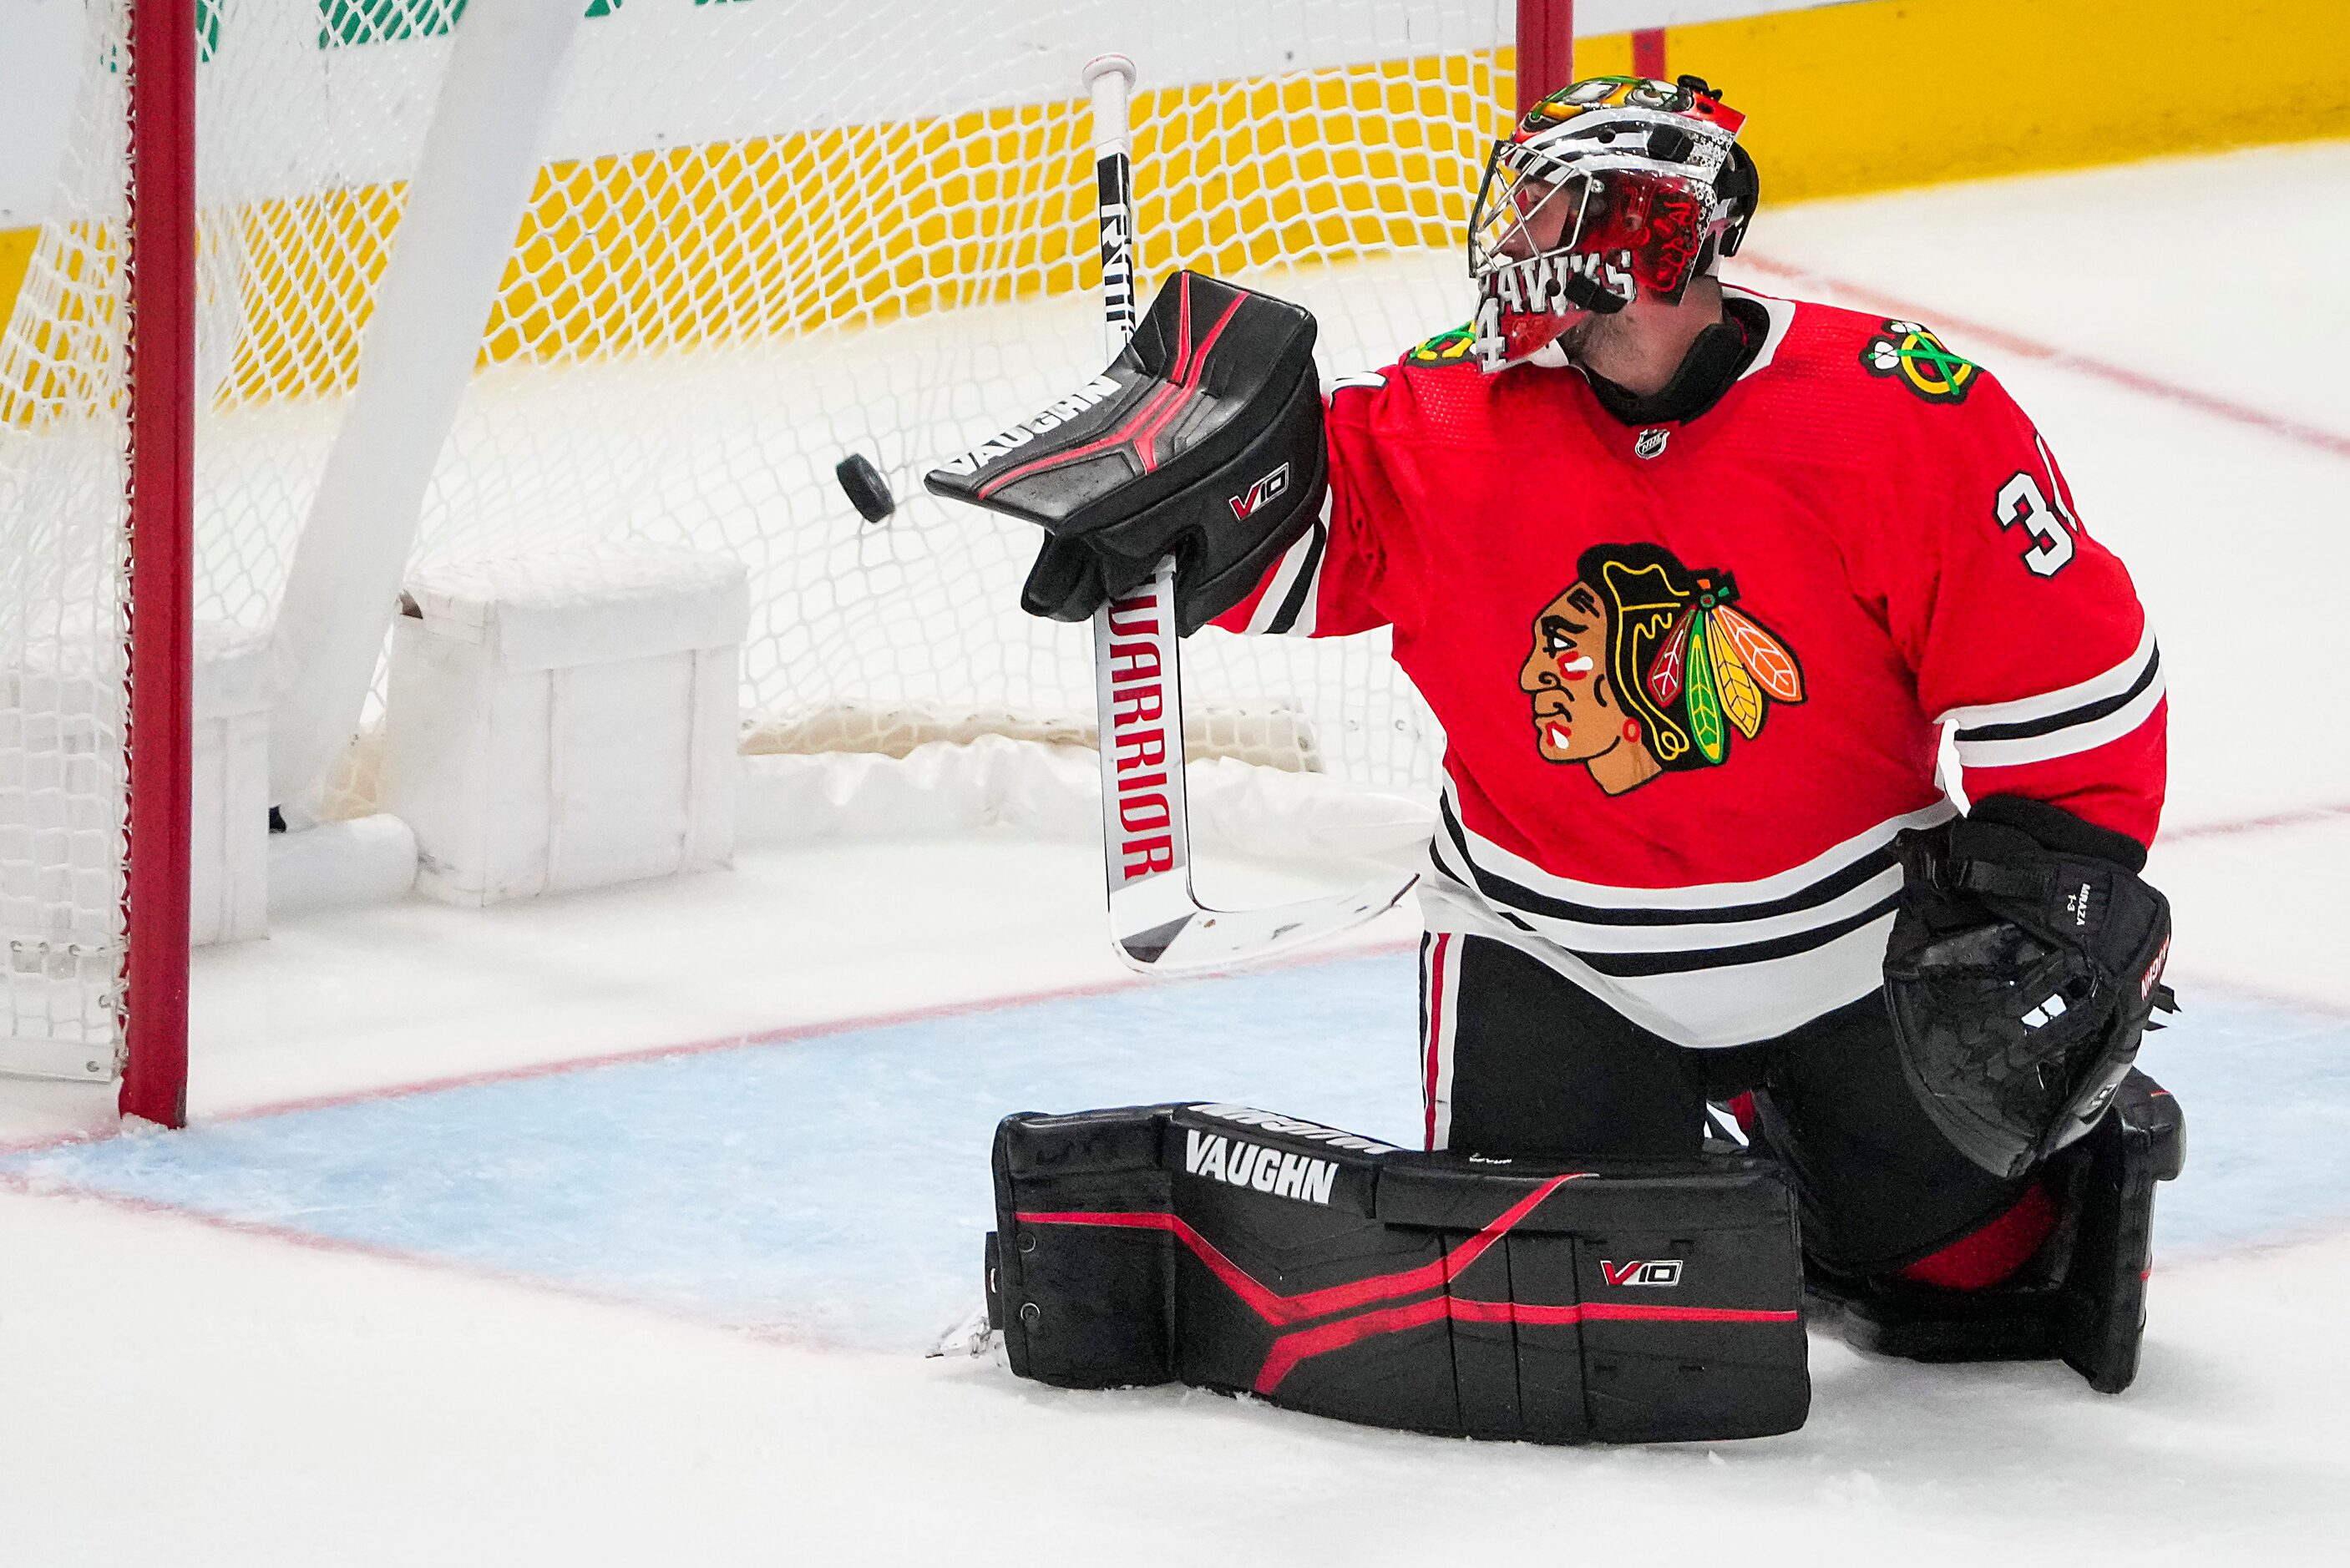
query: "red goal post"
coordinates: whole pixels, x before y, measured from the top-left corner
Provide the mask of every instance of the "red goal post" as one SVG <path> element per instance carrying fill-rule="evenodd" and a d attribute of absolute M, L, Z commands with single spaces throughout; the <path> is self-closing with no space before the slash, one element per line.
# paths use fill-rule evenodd
<path fill-rule="evenodd" d="M 1526 112 L 1544 97 L 1569 84 L 1574 78 L 1575 7 L 1572 0 L 1517 0 L 1515 16 L 1514 107 L 1519 115 Z"/>
<path fill-rule="evenodd" d="M 185 1124 L 188 1061 L 190 813 L 194 605 L 194 458 L 196 384 L 196 118 L 197 6 L 189 0 L 134 0 L 130 26 L 130 189 L 126 204 L 129 390 L 129 722 L 125 729 L 127 802 L 123 908 L 121 1114 L 176 1127 Z"/>

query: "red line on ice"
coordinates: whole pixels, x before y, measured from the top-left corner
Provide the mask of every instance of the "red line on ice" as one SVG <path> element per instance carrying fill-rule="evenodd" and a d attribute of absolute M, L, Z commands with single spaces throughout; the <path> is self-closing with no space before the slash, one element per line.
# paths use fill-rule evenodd
<path fill-rule="evenodd" d="M 2342 458 L 2350 458 L 2349 436 L 2164 379 L 2135 369 L 2045 344 L 2007 330 L 1915 304 L 1833 275 L 1742 252 L 1738 263 L 1774 277 L 1812 285 L 1887 317 L 1927 321 L 2015 356 L 2035 359 L 2251 428 Z"/>
<path fill-rule="evenodd" d="M 588 1070 L 799 1041 L 1176 984 L 1193 984 L 1221 977 L 1211 975 L 1177 981 L 1137 975 L 1086 983 L 802 1023 L 700 1040 L 654 1045 L 260 1104 L 200 1115 L 192 1125 L 211 1125 L 432 1094 L 446 1090 L 536 1079 Z M 1335 951 L 1311 952 L 1250 966 L 1255 971 L 1284 970 L 1355 958 L 1411 952 L 1417 948 L 1417 938 L 1345 947 Z M 81 1131 L 43 1137 L 20 1143 L 0 1142 L 0 1156 L 27 1154 L 76 1144 L 103 1141 L 120 1135 L 119 1129 L 95 1135 Z"/>
<path fill-rule="evenodd" d="M 2157 842 L 2162 844 L 2317 825 L 2350 818 L 2350 803 L 2293 809 L 2262 816 L 2230 821 L 2225 820 L 2160 831 Z"/>

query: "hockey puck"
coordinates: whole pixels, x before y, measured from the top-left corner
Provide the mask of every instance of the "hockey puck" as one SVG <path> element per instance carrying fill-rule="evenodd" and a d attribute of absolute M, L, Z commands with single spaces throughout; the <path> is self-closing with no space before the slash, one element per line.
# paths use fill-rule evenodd
<path fill-rule="evenodd" d="M 843 492 L 863 518 L 869 523 L 879 523 L 894 513 L 895 502 L 885 479 L 873 463 L 862 454 L 851 453 L 836 464 L 836 476 Z"/>

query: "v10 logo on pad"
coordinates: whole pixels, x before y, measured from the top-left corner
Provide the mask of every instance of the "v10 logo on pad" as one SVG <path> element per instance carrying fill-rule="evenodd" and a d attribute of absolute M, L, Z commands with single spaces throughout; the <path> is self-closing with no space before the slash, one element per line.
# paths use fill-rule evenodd
<path fill-rule="evenodd" d="M 1230 497 L 1229 504 L 1236 519 L 1246 519 L 1268 502 L 1286 492 L 1290 478 L 1290 464 L 1284 462 L 1253 483 L 1245 495 Z"/>
<path fill-rule="evenodd" d="M 1601 1267 L 1607 1283 L 1611 1286 L 1676 1287 L 1680 1282 L 1683 1260 L 1628 1261 L 1621 1264 L 1602 1259 Z"/>

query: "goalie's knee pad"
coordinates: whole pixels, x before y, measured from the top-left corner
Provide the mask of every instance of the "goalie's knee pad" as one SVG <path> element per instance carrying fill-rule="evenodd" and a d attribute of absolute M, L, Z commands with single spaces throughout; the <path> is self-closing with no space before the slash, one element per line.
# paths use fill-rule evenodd
<path fill-rule="evenodd" d="M 1742 1158 L 1581 1168 L 1409 1153 L 1313 1124 L 1231 1106 L 1164 1106 L 1004 1119 L 993 1148 L 998 1231 L 989 1239 L 988 1303 L 1014 1373 L 1065 1386 L 1093 1387 L 1177 1382 L 1258 1395 L 1280 1406 L 1368 1424 L 1447 1434 L 1553 1442 L 1712 1439 L 1785 1433 L 1802 1425 L 1809 1404 L 1795 1205 L 1775 1166 Z"/>
<path fill-rule="evenodd" d="M 1848 1275 L 1814 1265 L 1810 1287 L 1846 1339 L 1861 1349 L 1921 1361 L 2063 1359 L 2100 1392 L 2119 1393 L 2136 1378 L 2144 1322 L 2156 1184 L 2177 1177 L 2184 1163 L 2184 1123 L 2178 1103 L 2141 1071 L 2131 1070 L 2091 1133 L 2048 1161 L 2043 1173 L 2064 1210 L 2057 1231 L 2016 1281 L 1981 1291 L 1957 1292 L 1911 1284 L 1898 1279 Z"/>

